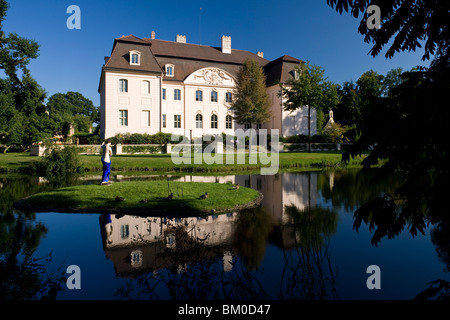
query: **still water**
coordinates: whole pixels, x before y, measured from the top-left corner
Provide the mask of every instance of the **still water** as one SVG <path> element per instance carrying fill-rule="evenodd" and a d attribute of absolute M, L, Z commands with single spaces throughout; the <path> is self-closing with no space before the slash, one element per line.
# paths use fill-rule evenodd
<path fill-rule="evenodd" d="M 384 238 L 375 246 L 371 244 L 372 234 L 364 223 L 357 232 L 353 227 L 353 213 L 362 204 L 386 192 L 392 192 L 398 182 L 394 179 L 372 182 L 373 171 L 367 174 L 357 170 L 324 172 L 286 172 L 271 176 L 249 175 L 217 176 L 135 177 L 115 176 L 115 183 L 130 179 L 165 179 L 224 183 L 230 182 L 257 189 L 264 195 L 262 207 L 215 216 L 172 219 L 165 218 L 91 214 L 33 213 L 20 212 L 12 207 L 13 201 L 31 194 L 70 184 L 98 183 L 97 176 L 67 182 L 51 183 L 42 178 L 30 177 L 0 178 L 0 268 L 2 281 L 0 298 L 38 298 L 55 293 L 57 299 L 254 299 L 290 300 L 298 299 L 411 299 L 427 288 L 429 283 L 436 280 L 450 280 L 448 269 L 448 239 L 442 246 L 431 225 L 425 232 L 414 237 L 405 231 L 393 239 Z M 65 282 L 67 267 L 72 265 L 79 266 L 81 289 L 68 290 Z M 369 289 L 367 268 L 372 265 L 378 265 L 380 289 Z M 51 290 L 56 282 L 61 285 Z"/>

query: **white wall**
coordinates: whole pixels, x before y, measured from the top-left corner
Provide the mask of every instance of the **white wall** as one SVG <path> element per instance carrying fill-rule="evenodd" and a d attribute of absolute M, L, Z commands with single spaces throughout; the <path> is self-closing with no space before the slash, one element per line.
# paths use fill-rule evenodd
<path fill-rule="evenodd" d="M 159 108 L 160 90 L 159 76 L 131 74 L 133 73 L 119 73 L 105 72 L 104 79 L 105 98 L 102 101 L 102 125 L 102 130 L 105 138 L 111 137 L 119 133 L 143 133 L 154 134 L 159 132 L 159 126 L 160 112 Z M 119 122 L 119 110 L 128 110 L 128 126 L 121 126 Z M 128 92 L 119 92 L 119 79 L 124 79 L 128 80 Z M 150 94 L 144 91 L 144 85 L 143 81 L 150 83 Z M 142 116 L 148 112 L 150 113 L 150 121 L 143 121 Z"/>

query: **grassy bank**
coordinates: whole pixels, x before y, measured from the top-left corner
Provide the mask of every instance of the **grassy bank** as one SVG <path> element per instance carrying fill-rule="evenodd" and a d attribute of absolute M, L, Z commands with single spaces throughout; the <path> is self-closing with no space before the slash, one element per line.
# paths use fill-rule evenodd
<path fill-rule="evenodd" d="M 236 155 L 233 164 L 226 164 L 226 155 L 215 155 L 222 159 L 223 164 L 208 164 L 204 162 L 201 164 L 194 164 L 193 158 L 190 164 L 174 164 L 170 155 L 166 154 L 153 154 L 151 155 L 120 155 L 112 157 L 112 171 L 126 172 L 130 171 L 185 172 L 222 172 L 245 171 L 258 170 L 263 166 L 259 161 L 255 164 L 250 164 L 248 156 L 246 154 L 245 164 L 237 164 Z M 358 158 L 345 165 L 341 162 L 342 152 L 334 151 L 327 152 L 317 152 L 309 153 L 303 152 L 279 153 L 279 169 L 318 168 L 339 168 L 343 167 L 352 168 L 360 167 L 362 161 L 364 157 Z M 32 157 L 27 153 L 13 153 L 9 154 L 0 154 L 0 173 L 31 173 L 29 167 L 33 161 L 38 161 L 38 157 Z M 85 172 L 100 172 L 102 168 L 99 155 L 81 155 L 82 163 Z"/>
<path fill-rule="evenodd" d="M 222 184 L 216 183 L 154 181 L 140 181 L 138 182 L 117 182 L 109 186 L 91 185 L 83 185 L 64 188 L 48 192 L 40 193 L 18 201 L 14 204 L 20 209 L 35 211 L 79 212 L 106 213 L 125 213 L 139 215 L 162 213 L 166 216 L 179 216 L 214 212 L 218 213 L 255 205 L 260 195 L 258 191 L 248 188 L 241 187 L 235 190 L 231 183 Z M 206 191 L 209 196 L 205 199 L 199 199 Z M 173 192 L 173 199 L 168 199 L 168 192 Z M 122 201 L 115 201 L 117 196 L 126 199 Z"/>

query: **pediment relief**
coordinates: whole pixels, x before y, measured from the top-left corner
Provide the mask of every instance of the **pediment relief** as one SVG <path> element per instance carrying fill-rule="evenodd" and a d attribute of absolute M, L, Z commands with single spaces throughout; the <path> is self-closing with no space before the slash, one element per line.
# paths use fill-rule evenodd
<path fill-rule="evenodd" d="M 204 68 L 196 71 L 187 77 L 184 82 L 187 84 L 199 84 L 217 86 L 234 86 L 235 82 L 233 78 L 230 74 L 223 70 L 219 68 Z"/>

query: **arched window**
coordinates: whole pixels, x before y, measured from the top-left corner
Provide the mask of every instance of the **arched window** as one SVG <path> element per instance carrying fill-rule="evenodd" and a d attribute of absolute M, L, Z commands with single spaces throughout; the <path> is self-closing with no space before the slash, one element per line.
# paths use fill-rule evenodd
<path fill-rule="evenodd" d="M 166 76 L 169 77 L 174 77 L 174 65 L 170 64 L 166 64 L 168 65 L 165 65 Z"/>
<path fill-rule="evenodd" d="M 150 94 L 150 82 L 145 80 L 141 82 L 141 94 Z"/>
<path fill-rule="evenodd" d="M 226 129 L 232 129 L 232 117 L 231 115 L 227 115 L 226 118 Z"/>
<path fill-rule="evenodd" d="M 201 114 L 197 114 L 195 119 L 196 121 L 196 128 L 203 128 L 203 123 L 202 116 Z"/>
<path fill-rule="evenodd" d="M 139 51 L 133 50 L 129 52 L 130 59 L 129 61 L 130 65 L 140 65 L 140 59 L 141 53 Z"/>
<path fill-rule="evenodd" d="M 198 101 L 203 101 L 203 95 L 201 90 L 197 90 L 196 93 L 195 100 Z"/>
<path fill-rule="evenodd" d="M 217 129 L 218 127 L 218 120 L 217 115 L 213 114 L 211 117 L 211 128 L 213 129 Z"/>
<path fill-rule="evenodd" d="M 124 79 L 120 79 L 119 82 L 119 91 L 122 92 L 128 92 L 128 80 Z"/>

